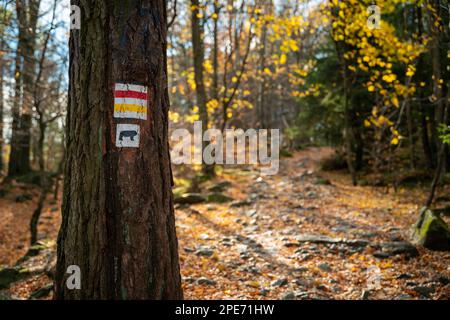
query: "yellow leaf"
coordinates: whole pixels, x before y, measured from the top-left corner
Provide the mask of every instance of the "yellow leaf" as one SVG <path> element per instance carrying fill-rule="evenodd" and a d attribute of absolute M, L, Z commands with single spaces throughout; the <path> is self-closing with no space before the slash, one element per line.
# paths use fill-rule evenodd
<path fill-rule="evenodd" d="M 391 141 L 391 144 L 394 145 L 398 145 L 399 141 L 398 137 L 394 137 Z"/>
<path fill-rule="evenodd" d="M 399 107 L 399 102 L 397 97 L 395 95 L 391 100 L 394 105 L 394 106 Z"/>

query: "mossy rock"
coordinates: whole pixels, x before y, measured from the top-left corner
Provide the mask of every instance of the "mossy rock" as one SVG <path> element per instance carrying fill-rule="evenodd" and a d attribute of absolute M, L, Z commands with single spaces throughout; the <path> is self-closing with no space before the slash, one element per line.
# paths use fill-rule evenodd
<path fill-rule="evenodd" d="M 450 230 L 445 221 L 435 213 L 427 208 L 422 208 L 419 219 L 413 227 L 413 242 L 417 244 L 421 245 L 431 250 L 450 251 Z"/>
<path fill-rule="evenodd" d="M 331 185 L 331 181 L 325 178 L 318 176 L 317 176 L 314 181 L 314 184 L 317 185 Z"/>
<path fill-rule="evenodd" d="M 226 190 L 226 189 L 231 187 L 232 186 L 231 182 L 227 181 L 223 181 L 214 185 L 207 189 L 212 192 L 222 192 Z"/>
<path fill-rule="evenodd" d="M 3 267 L 5 268 L 0 268 L 0 289 L 4 289 L 9 288 L 10 284 L 18 281 L 27 277 L 30 273 L 31 272 L 27 269 L 20 268 L 14 267 L 16 268 Z"/>
<path fill-rule="evenodd" d="M 217 203 L 226 203 L 232 201 L 233 199 L 221 193 L 212 193 L 207 196 L 207 200 L 208 202 Z"/>
<path fill-rule="evenodd" d="M 208 200 L 203 195 L 195 193 L 187 193 L 175 198 L 174 201 L 174 203 L 179 204 L 196 204 L 205 202 Z"/>
<path fill-rule="evenodd" d="M 42 298 L 47 296 L 52 292 L 54 287 L 52 283 L 50 283 L 43 287 L 38 289 L 32 293 L 31 294 L 28 299 L 30 300 Z"/>
<path fill-rule="evenodd" d="M 38 242 L 32 246 L 28 249 L 27 253 L 16 262 L 16 266 L 18 266 L 26 261 L 32 257 L 34 257 L 40 254 L 40 252 L 44 250 L 49 248 L 49 245 L 44 243 L 45 242 Z"/>
<path fill-rule="evenodd" d="M 290 151 L 285 149 L 281 149 L 280 152 L 280 157 L 289 158 L 293 157 L 293 155 Z"/>

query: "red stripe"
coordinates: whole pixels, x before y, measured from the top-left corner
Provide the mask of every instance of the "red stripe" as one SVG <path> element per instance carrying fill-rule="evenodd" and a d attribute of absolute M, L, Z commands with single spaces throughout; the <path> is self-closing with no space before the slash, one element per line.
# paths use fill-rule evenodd
<path fill-rule="evenodd" d="M 147 100 L 147 93 L 140 92 L 134 91 L 122 91 L 116 90 L 115 93 L 115 97 L 118 98 L 135 98 L 140 99 Z"/>

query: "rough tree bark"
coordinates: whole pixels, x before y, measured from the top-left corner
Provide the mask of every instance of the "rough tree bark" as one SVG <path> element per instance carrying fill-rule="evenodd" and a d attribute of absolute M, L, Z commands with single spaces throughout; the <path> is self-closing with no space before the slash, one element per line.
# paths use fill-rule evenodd
<path fill-rule="evenodd" d="M 55 283 L 56 299 L 181 299 L 182 295 L 173 205 L 172 184 L 168 142 L 168 109 L 166 39 L 167 21 L 165 0 L 131 0 L 113 1 L 92 0 L 71 2 L 81 8 L 81 30 L 73 30 L 70 39 L 70 82 L 66 134 L 66 157 L 62 214 L 63 218 L 58 240 L 58 257 Z M 115 82 L 139 84 L 148 86 L 148 120 L 114 119 L 113 114 Z M 140 148 L 116 148 L 115 143 L 116 123 L 131 123 L 140 125 Z M 67 271 L 69 265 L 78 265 L 81 270 L 81 290 L 71 290 L 66 287 Z"/>

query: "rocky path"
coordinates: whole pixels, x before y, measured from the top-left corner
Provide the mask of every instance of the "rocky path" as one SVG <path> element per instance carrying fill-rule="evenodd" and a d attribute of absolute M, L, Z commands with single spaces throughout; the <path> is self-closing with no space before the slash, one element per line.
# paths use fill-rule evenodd
<path fill-rule="evenodd" d="M 177 205 L 177 222 L 185 298 L 206 299 L 396 299 L 437 298 L 448 299 L 450 275 L 450 254 L 432 252 L 422 248 L 416 248 L 408 243 L 410 226 L 415 220 L 424 196 L 420 189 L 399 189 L 396 194 L 386 194 L 386 189 L 369 187 L 353 187 L 345 173 L 326 173 L 318 171 L 318 162 L 331 154 L 333 150 L 321 148 L 303 151 L 283 160 L 279 175 L 260 178 L 257 171 L 241 171 L 225 170 L 221 179 L 231 182 L 222 193 L 233 198 L 235 202 L 220 204 Z"/>
<path fill-rule="evenodd" d="M 185 298 L 190 299 L 450 299 L 450 252 L 434 252 L 421 248 L 416 248 L 408 243 L 410 226 L 416 220 L 420 206 L 427 194 L 419 188 L 398 189 L 396 193 L 387 193 L 385 188 L 352 186 L 345 172 L 321 172 L 318 165 L 321 160 L 331 155 L 333 150 L 325 148 L 313 148 L 296 153 L 290 158 L 282 158 L 279 175 L 261 177 L 258 170 L 225 169 L 216 180 L 201 186 L 202 194 L 186 200 L 179 197 L 176 205 L 177 231 L 179 242 L 180 261 Z M 39 228 L 42 242 L 26 260 L 13 267 L 17 259 L 28 250 L 28 222 L 35 204 L 34 192 L 18 186 L 17 192 L 12 190 L 0 200 L 0 262 L 10 266 L 0 270 L 0 298 L 32 298 L 51 299 L 52 271 L 55 259 L 55 242 L 60 221 L 59 204 L 51 200 L 44 211 Z M 23 202 L 16 196 L 25 192 L 31 195 L 31 199 Z M 14 277 L 14 283 L 3 286 L 2 279 Z M 187 204 L 183 202 L 201 202 L 196 204 Z"/>

